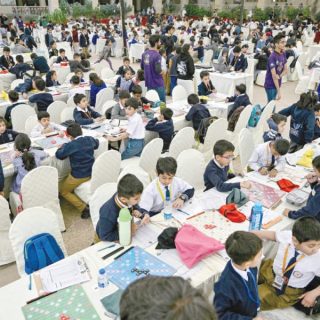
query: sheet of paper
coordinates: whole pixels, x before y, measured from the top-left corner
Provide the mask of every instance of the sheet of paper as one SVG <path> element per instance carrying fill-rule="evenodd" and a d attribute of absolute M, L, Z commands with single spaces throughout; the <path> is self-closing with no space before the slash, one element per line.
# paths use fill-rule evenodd
<path fill-rule="evenodd" d="M 178 270 L 179 269 L 184 266 L 184 265 L 178 254 L 177 250 L 175 249 L 159 249 L 161 250 L 156 250 L 156 254 L 157 258 L 158 258 L 174 268 Z"/>
<path fill-rule="evenodd" d="M 214 189 L 210 189 L 202 194 L 199 199 L 202 209 L 205 210 L 219 209 L 221 206 L 226 204 L 226 198 L 228 194 L 226 193 L 222 193 Z"/>
<path fill-rule="evenodd" d="M 150 225 L 147 226 L 143 225 L 144 226 L 139 226 L 135 235 L 134 236 L 133 240 L 133 244 L 141 247 L 144 249 L 149 247 L 158 241 L 158 237 L 161 232 L 162 231 L 158 228 L 154 226 Z"/>

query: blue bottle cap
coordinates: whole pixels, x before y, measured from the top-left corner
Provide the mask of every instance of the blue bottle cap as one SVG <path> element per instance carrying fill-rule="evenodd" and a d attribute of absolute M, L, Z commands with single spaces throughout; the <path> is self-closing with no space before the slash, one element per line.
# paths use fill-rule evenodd
<path fill-rule="evenodd" d="M 106 269 L 103 268 L 99 269 L 99 274 L 103 275 L 104 273 L 105 275 L 105 270 Z"/>

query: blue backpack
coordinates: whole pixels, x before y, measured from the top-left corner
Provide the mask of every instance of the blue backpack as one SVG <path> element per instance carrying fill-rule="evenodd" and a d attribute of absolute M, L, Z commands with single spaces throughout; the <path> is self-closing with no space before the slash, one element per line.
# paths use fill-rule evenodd
<path fill-rule="evenodd" d="M 61 249 L 52 235 L 48 233 L 41 233 L 30 238 L 25 241 L 24 248 L 25 270 L 26 274 L 30 274 L 34 272 L 52 264 L 64 258 L 64 255 Z"/>
<path fill-rule="evenodd" d="M 256 127 L 257 123 L 258 123 L 261 116 L 262 110 L 262 108 L 260 104 L 255 104 L 253 108 L 249 119 L 248 122 L 248 126 L 251 127 Z"/>

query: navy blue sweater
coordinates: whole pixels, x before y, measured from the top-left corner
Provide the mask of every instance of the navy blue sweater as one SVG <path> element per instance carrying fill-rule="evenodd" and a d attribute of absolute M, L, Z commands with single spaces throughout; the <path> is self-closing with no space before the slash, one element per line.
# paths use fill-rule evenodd
<path fill-rule="evenodd" d="M 92 108 L 88 107 L 88 111 L 87 113 L 80 111 L 77 110 L 77 108 L 75 108 L 73 114 L 75 122 L 79 123 L 81 125 L 86 125 L 91 124 L 93 123 L 95 118 L 97 118 L 101 116 L 101 114 L 100 114 L 94 110 Z"/>
<path fill-rule="evenodd" d="M 279 113 L 286 116 L 291 116 L 290 129 L 290 137 L 291 141 L 299 145 L 303 145 L 309 143 L 313 140 L 315 124 L 315 115 L 313 110 L 309 110 L 304 108 L 298 108 L 295 104 L 291 106 L 280 111 Z"/>
<path fill-rule="evenodd" d="M 233 102 L 233 104 L 230 109 L 228 116 L 228 120 L 232 114 L 237 108 L 242 107 L 240 106 L 246 107 L 246 106 L 251 104 L 250 100 L 247 94 L 245 94 L 247 93 L 236 96 L 228 97 L 228 101 L 231 102 Z"/>
<path fill-rule="evenodd" d="M 14 131 L 10 129 L 6 129 L 3 134 L 0 134 L 0 144 L 3 144 L 13 142 L 19 133 L 19 132 Z"/>
<path fill-rule="evenodd" d="M 290 211 L 289 214 L 289 218 L 293 219 L 297 219 L 304 216 L 311 216 L 315 217 L 320 223 L 320 183 L 315 184 L 311 185 L 312 191 L 310 194 L 306 204 L 304 207 L 296 211 Z"/>
<path fill-rule="evenodd" d="M 214 304 L 219 320 L 251 320 L 257 316 L 257 312 L 258 304 L 251 300 L 258 300 L 257 288 L 256 285 L 248 274 L 248 281 L 245 281 L 233 268 L 230 260 L 221 275 L 219 281 L 215 283 L 214 288 L 215 297 L 214 298 Z M 257 279 L 257 268 L 249 269 L 255 280 Z M 249 298 L 248 290 L 253 298 Z M 246 288 L 245 283 L 247 284 L 248 288 Z"/>
<path fill-rule="evenodd" d="M 235 71 L 240 71 L 245 72 L 246 68 L 247 70 L 248 65 L 247 58 L 243 55 L 245 54 L 241 54 L 238 58 L 234 57 L 232 62 L 231 63 L 231 64 L 234 68 Z"/>
<path fill-rule="evenodd" d="M 212 83 L 210 79 L 209 84 L 209 88 L 204 84 L 206 83 L 201 82 L 198 86 L 198 95 L 201 96 L 207 96 L 211 94 L 212 94 L 215 89 L 215 88 Z"/>
<path fill-rule="evenodd" d="M 4 177 L 2 165 L 1 160 L 0 161 L 0 192 L 2 192 L 4 188 Z"/>
<path fill-rule="evenodd" d="M 94 137 L 84 136 L 86 137 L 81 136 L 81 137 L 75 139 L 70 142 L 65 144 L 60 148 L 56 152 L 56 157 L 61 160 L 65 159 L 69 157 L 70 161 L 71 171 L 71 175 L 75 178 L 83 178 L 90 177 L 92 173 L 92 168 L 94 161 L 94 150 L 99 147 L 99 140 L 92 138 Z"/>
<path fill-rule="evenodd" d="M 39 111 L 47 111 L 48 106 L 52 103 L 53 103 L 53 98 L 51 94 L 49 93 L 44 92 L 42 93 L 38 93 L 33 95 L 29 97 L 29 102 L 34 103 L 36 103 L 38 110 Z"/>
<path fill-rule="evenodd" d="M 198 130 L 199 127 L 202 119 L 208 118 L 210 117 L 210 113 L 206 106 L 202 104 L 195 104 L 197 105 L 193 105 L 185 117 L 186 120 L 188 121 L 192 121 L 193 125 L 193 129 Z"/>
<path fill-rule="evenodd" d="M 154 118 L 149 121 L 146 126 L 145 129 L 151 131 L 157 132 L 159 133 L 159 137 L 163 140 L 164 145 L 163 146 L 163 150 L 168 150 L 173 137 L 174 129 L 173 123 L 172 119 L 163 122 L 159 122 L 157 118 Z"/>
<path fill-rule="evenodd" d="M 313 139 L 318 139 L 320 136 L 320 128 L 317 124 L 318 121 L 320 122 L 320 120 L 315 120 L 317 121 L 316 122 L 314 130 L 314 135 Z"/>
<path fill-rule="evenodd" d="M 99 86 L 98 86 L 93 83 L 91 84 L 90 91 L 90 106 L 95 107 L 96 101 L 96 97 L 100 90 L 101 90 L 108 87 L 106 85 L 104 82 Z"/>
<path fill-rule="evenodd" d="M 229 169 L 229 165 L 223 168 L 219 167 L 215 162 L 216 161 L 211 160 L 208 164 L 205 171 L 204 175 L 205 191 L 210 189 L 214 187 L 220 192 L 228 192 L 232 190 L 234 188 L 236 188 L 240 189 L 240 184 L 239 182 L 233 183 L 226 183 L 227 180 L 232 178 L 235 176 L 232 174 L 228 173 Z"/>
<path fill-rule="evenodd" d="M 50 69 L 50 68 L 45 57 L 41 56 L 36 57 L 38 58 L 33 59 L 33 63 L 34 69 L 39 71 L 41 73 L 47 73 Z"/>

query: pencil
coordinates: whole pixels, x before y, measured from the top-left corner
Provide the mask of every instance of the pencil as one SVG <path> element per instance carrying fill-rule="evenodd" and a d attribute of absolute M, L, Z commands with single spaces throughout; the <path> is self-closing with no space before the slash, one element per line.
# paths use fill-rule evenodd
<path fill-rule="evenodd" d="M 192 216 L 187 218 L 187 220 L 188 220 L 201 215 L 205 213 L 205 211 L 201 211 L 203 212 L 200 212 Z"/>

